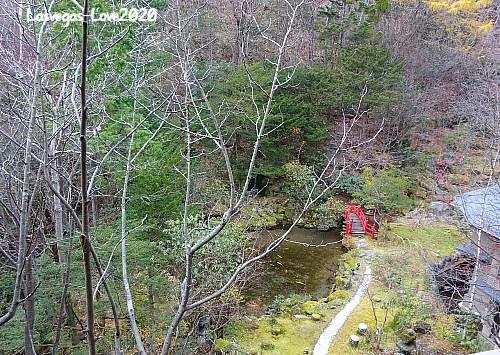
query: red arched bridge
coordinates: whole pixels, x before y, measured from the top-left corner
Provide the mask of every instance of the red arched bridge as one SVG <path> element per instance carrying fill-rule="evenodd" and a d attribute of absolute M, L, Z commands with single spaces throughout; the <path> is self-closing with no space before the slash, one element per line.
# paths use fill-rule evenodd
<path fill-rule="evenodd" d="M 345 232 L 344 237 L 348 237 L 352 235 L 368 235 L 372 239 L 374 239 L 376 229 L 375 224 L 370 224 L 367 219 L 360 205 L 346 205 L 343 214 L 344 219 L 345 223 Z M 332 202 L 330 200 L 330 206 L 332 206 Z"/>

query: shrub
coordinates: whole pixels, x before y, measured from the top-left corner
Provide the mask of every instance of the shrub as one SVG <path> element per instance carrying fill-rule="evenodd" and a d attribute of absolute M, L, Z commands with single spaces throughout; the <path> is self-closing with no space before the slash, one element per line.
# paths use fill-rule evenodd
<path fill-rule="evenodd" d="M 338 180 L 336 185 L 336 189 L 344 193 L 349 195 L 353 195 L 355 193 L 360 191 L 362 187 L 363 181 L 362 177 L 356 175 L 342 174 Z"/>
<path fill-rule="evenodd" d="M 221 338 L 219 338 L 215 340 L 214 346 L 214 350 L 217 352 L 221 352 L 223 353 L 231 351 L 232 345 L 231 341 Z"/>
<path fill-rule="evenodd" d="M 286 176 L 286 180 L 284 184 L 283 189 L 290 197 L 296 200 L 301 200 L 306 199 L 313 186 L 315 178 L 313 169 L 309 166 L 300 164 L 301 163 L 297 161 L 293 161 L 284 165 L 284 168 Z"/>
<path fill-rule="evenodd" d="M 363 183 L 361 190 L 353 194 L 366 208 L 374 208 L 382 212 L 388 213 L 392 212 L 401 213 L 411 209 L 415 203 L 412 195 L 416 192 L 417 184 L 409 176 L 405 175 L 403 171 L 395 168 L 388 168 L 383 170 L 376 174 L 374 174 L 373 170 L 368 168 L 364 170 L 362 175 Z"/>
<path fill-rule="evenodd" d="M 286 300 L 285 296 L 281 295 L 276 295 L 272 303 L 267 307 L 269 313 L 274 314 L 275 314 L 279 313 L 282 309 Z"/>
<path fill-rule="evenodd" d="M 238 266 L 242 262 L 248 240 L 248 235 L 243 231 L 241 227 L 235 224 L 228 224 L 221 232 L 218 237 L 208 244 L 197 253 L 197 259 L 193 266 L 193 284 L 207 291 L 213 290 L 224 285 L 227 279 L 234 271 Z M 177 271 L 177 265 L 181 265 L 184 261 L 184 242 L 182 237 L 183 221 L 179 220 L 166 221 L 167 228 L 163 231 L 164 239 L 162 246 L 165 256 L 172 260 L 172 269 Z M 191 245 L 205 236 L 220 220 L 213 217 L 208 223 L 204 221 L 201 215 L 197 215 L 189 217 L 189 223 L 192 227 L 194 232 L 189 235 Z M 176 275 L 179 279 L 183 277 L 182 271 Z"/>
<path fill-rule="evenodd" d="M 469 314 L 461 312 L 454 315 L 455 325 L 456 329 L 460 329 L 460 331 L 448 334 L 448 339 L 454 343 L 463 347 L 468 350 L 475 352 L 480 350 L 478 335 L 478 333 L 481 327 L 481 321 L 479 318 Z"/>

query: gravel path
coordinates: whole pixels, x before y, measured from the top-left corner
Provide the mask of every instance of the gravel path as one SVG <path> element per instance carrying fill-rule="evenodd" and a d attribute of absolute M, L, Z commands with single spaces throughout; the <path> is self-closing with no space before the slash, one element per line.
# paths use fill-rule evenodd
<path fill-rule="evenodd" d="M 360 302 L 370 283 L 372 276 L 372 271 L 370 265 L 366 263 L 366 267 L 363 275 L 363 279 L 356 293 L 344 307 L 332 320 L 322 333 L 319 338 L 313 350 L 313 355 L 327 355 L 330 346 L 333 340 L 352 312 Z M 366 248 L 366 242 L 363 240 L 360 244 L 364 247 Z"/>

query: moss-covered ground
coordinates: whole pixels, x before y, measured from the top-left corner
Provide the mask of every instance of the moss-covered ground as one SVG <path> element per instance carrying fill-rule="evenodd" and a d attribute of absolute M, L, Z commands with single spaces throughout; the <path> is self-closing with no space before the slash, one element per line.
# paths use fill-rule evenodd
<path fill-rule="evenodd" d="M 322 329 L 326 324 L 326 320 L 315 321 L 311 319 L 295 319 L 291 317 L 280 317 L 275 321 L 264 318 L 264 319 L 248 321 L 240 321 L 232 325 L 226 332 L 226 336 L 234 339 L 237 343 L 238 350 L 252 354 L 303 354 L 306 349 L 312 350 L 315 340 L 320 334 Z M 281 330 L 282 334 L 278 335 L 273 335 L 273 328 L 277 327 Z"/>
<path fill-rule="evenodd" d="M 352 291 L 342 289 L 338 288 L 325 298 L 317 300 L 311 300 L 308 296 L 291 295 L 272 307 L 271 314 L 260 317 L 244 317 L 233 322 L 225 328 L 225 339 L 230 340 L 230 344 L 226 344 L 224 352 L 230 352 L 236 350 L 240 353 L 255 354 L 303 354 L 307 351 L 311 352 L 318 337 L 330 321 L 350 298 Z M 359 251 L 354 250 L 343 255 L 340 260 L 341 265 L 340 269 L 346 275 L 357 269 L 355 254 Z M 347 275 L 343 279 L 347 280 Z"/>
<path fill-rule="evenodd" d="M 359 323 L 366 323 L 373 334 L 377 328 L 384 325 L 380 346 L 381 350 L 396 349 L 395 343 L 401 331 L 417 322 L 424 322 L 430 324 L 432 329 L 429 335 L 418 335 L 417 344 L 425 344 L 425 349 L 451 353 L 461 353 L 459 349 L 448 339 L 453 332 L 453 318 L 443 313 L 431 292 L 427 268 L 429 263 L 438 261 L 445 256 L 453 253 L 456 246 L 463 242 L 463 238 L 457 228 L 446 224 L 435 224 L 427 226 L 416 226 L 403 223 L 387 224 L 381 232 L 378 240 L 369 241 L 369 247 L 376 254 L 373 261 L 374 279 L 369 287 L 370 298 L 366 294 L 360 304 L 353 312 L 335 338 L 330 348 L 330 354 L 361 354 L 374 353 L 373 342 L 366 344 L 367 338 L 362 337 L 358 348 L 353 348 L 349 343 L 349 335 L 356 334 Z M 374 308 L 377 316 L 377 323 L 374 316 Z"/>
<path fill-rule="evenodd" d="M 463 238 L 457 228 L 446 224 L 434 224 L 426 226 L 416 226 L 401 222 L 388 224 L 380 231 L 378 240 L 369 240 L 368 244 L 374 255 L 372 262 L 373 280 L 369 288 L 369 295 L 365 295 L 335 338 L 330 348 L 330 354 L 367 354 L 374 353 L 375 329 L 384 326 L 380 344 L 380 350 L 396 350 L 395 343 L 402 331 L 418 322 L 425 322 L 432 326 L 431 334 L 418 335 L 417 343 L 430 351 L 437 350 L 451 353 L 461 353 L 461 349 L 448 339 L 453 332 L 453 318 L 444 313 L 432 294 L 427 269 L 429 263 L 436 262 L 442 258 L 453 253 L 456 246 L 463 242 Z M 230 324 L 225 330 L 225 336 L 230 342 L 226 351 L 237 349 L 240 353 L 257 354 L 304 354 L 305 349 L 311 352 L 317 339 L 328 323 L 343 306 L 351 292 L 342 291 L 338 296 L 314 302 L 304 299 L 300 302 L 285 302 L 281 306 L 281 311 L 271 316 L 256 318 L 245 317 Z M 353 348 L 349 343 L 349 335 L 356 334 L 359 323 L 367 323 L 370 336 L 362 337 L 358 348 Z M 321 315 L 321 320 L 313 320 L 309 306 L 316 307 L 316 312 Z M 303 318 L 307 313 L 309 318 Z"/>
<path fill-rule="evenodd" d="M 232 323 L 225 328 L 225 338 L 231 340 L 231 344 L 226 350 L 237 350 L 242 353 L 255 354 L 304 354 L 305 349 L 311 351 L 317 339 L 328 323 L 349 299 L 351 292 L 344 290 L 337 290 L 327 297 L 317 301 L 303 299 L 297 303 L 297 296 L 293 296 L 284 301 L 278 313 L 271 316 L 255 317 L 246 317 Z"/>

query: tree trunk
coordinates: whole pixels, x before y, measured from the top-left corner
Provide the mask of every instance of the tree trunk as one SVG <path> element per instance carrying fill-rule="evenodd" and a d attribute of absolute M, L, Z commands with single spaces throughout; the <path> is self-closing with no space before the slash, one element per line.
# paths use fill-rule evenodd
<path fill-rule="evenodd" d="M 58 243 L 62 240 L 64 231 L 63 228 L 63 209 L 61 200 L 60 200 L 55 193 L 53 196 L 53 215 L 55 230 L 55 238 L 56 240 L 53 247 L 54 258 L 57 263 L 62 259 L 59 251 L 59 247 Z M 61 193 L 61 186 L 60 179 L 58 174 L 59 168 L 59 159 L 56 155 L 57 144 L 57 140 L 55 137 L 59 128 L 57 123 L 54 123 L 52 131 L 53 137 L 50 144 L 49 149 L 49 157 L 53 157 L 53 161 L 52 168 L 50 174 L 51 181 L 52 185 L 57 192 Z"/>
<path fill-rule="evenodd" d="M 246 1 L 242 1 L 240 8 L 239 14 L 235 14 L 236 20 L 236 30 L 235 45 L 233 53 L 233 62 L 236 66 L 242 64 L 244 58 L 247 54 L 247 40 L 246 36 L 247 16 L 248 7 Z"/>
<path fill-rule="evenodd" d="M 35 308 L 34 285 L 33 274 L 32 257 L 32 253 L 28 252 L 28 256 L 26 260 L 25 267 L 24 284 L 25 282 L 25 293 L 27 298 L 24 304 L 25 314 L 25 355 L 36 355 L 36 352 L 34 348 L 33 337 L 33 333 L 35 314 Z"/>
<path fill-rule="evenodd" d="M 92 220 L 92 224 L 94 228 L 97 226 L 97 205 L 95 196 L 92 196 L 91 199 Z"/>
<path fill-rule="evenodd" d="M 90 260 L 90 246 L 89 223 L 89 203 L 87 193 L 87 121 L 88 117 L 87 113 L 86 92 L 87 63 L 88 29 L 89 0 L 84 0 L 82 28 L 82 42 L 81 87 L 81 107 L 80 142 L 81 197 L 82 209 L 82 217 L 81 246 L 83 254 L 85 278 L 86 304 L 87 312 L 87 336 L 89 355 L 96 355 L 96 349 L 94 325 L 95 320 L 94 311 L 93 295 L 92 278 Z"/>
<path fill-rule="evenodd" d="M 129 316 L 131 329 L 134 336 L 137 349 L 141 355 L 146 355 L 146 353 L 140 334 L 136 321 L 132 294 L 128 278 L 127 263 L 127 250 L 126 246 L 127 228 L 126 210 L 127 196 L 127 191 L 132 161 L 132 156 L 131 156 L 134 139 L 134 135 L 133 133 L 129 146 L 126 170 L 124 181 L 121 202 L 121 237 L 122 269 L 123 282 L 126 300 L 127 310 Z"/>

